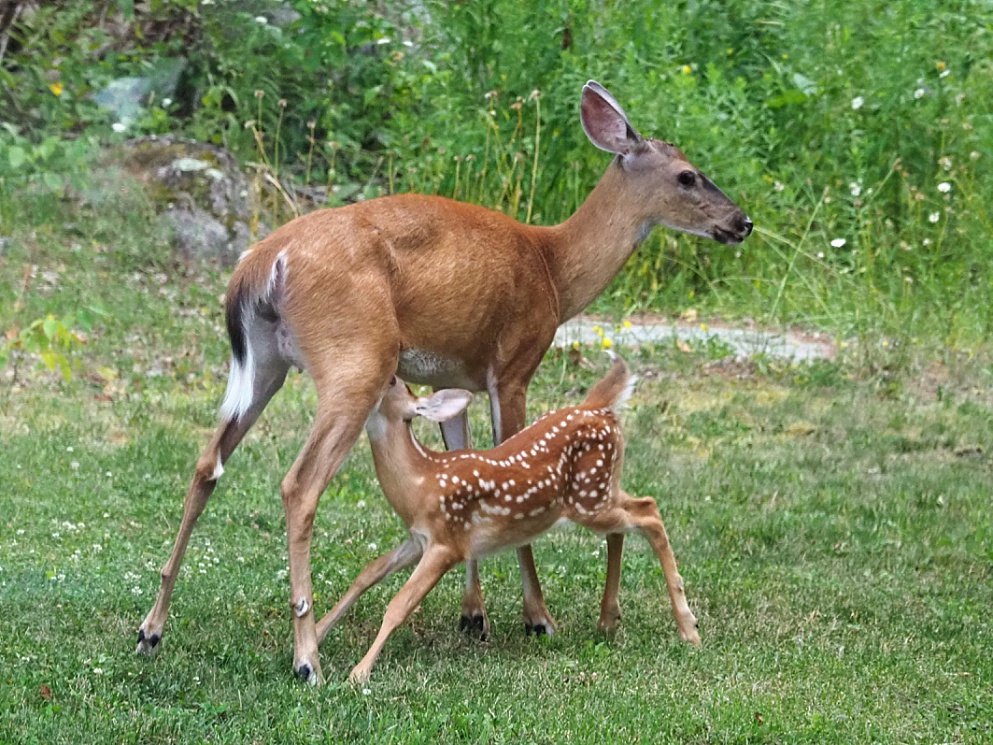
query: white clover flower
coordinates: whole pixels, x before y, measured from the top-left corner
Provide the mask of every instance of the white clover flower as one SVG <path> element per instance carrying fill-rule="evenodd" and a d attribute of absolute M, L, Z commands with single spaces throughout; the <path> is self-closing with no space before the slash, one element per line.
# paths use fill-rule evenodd
<path fill-rule="evenodd" d="M 837 238 L 830 241 L 830 245 L 835 248 L 841 248 L 845 246 L 847 241 L 843 238 Z"/>
<path fill-rule="evenodd" d="M 824 259 L 825 257 L 825 256 L 824 252 L 818 252 L 817 254 L 817 258 L 820 259 Z"/>
<path fill-rule="evenodd" d="M 862 96 L 858 96 L 851 100 L 851 106 L 853 110 L 857 110 L 861 108 L 864 104 L 864 99 Z"/>
<path fill-rule="evenodd" d="M 850 193 L 854 197 L 858 197 L 861 193 L 861 186 L 858 182 L 853 182 L 849 184 Z"/>
<path fill-rule="evenodd" d="M 951 70 L 950 69 L 946 69 L 942 71 L 941 71 L 939 75 L 940 78 L 944 78 L 948 76 L 951 72 Z"/>
<path fill-rule="evenodd" d="M 167 97 L 162 99 L 161 104 L 163 107 L 167 107 L 171 105 L 173 102 L 172 98 Z"/>
<path fill-rule="evenodd" d="M 370 542 L 367 547 L 369 551 L 376 551 L 378 547 L 376 543 L 374 542 Z"/>
<path fill-rule="evenodd" d="M 122 133 L 126 131 L 128 127 L 124 123 L 120 122 L 116 122 L 112 124 L 112 130 L 117 133 Z"/>
<path fill-rule="evenodd" d="M 268 19 L 264 16 L 256 16 L 254 19 L 258 24 L 263 25 L 267 25 L 268 23 Z"/>
<path fill-rule="evenodd" d="M 93 668 L 93 673 L 96 675 L 101 675 L 104 673 L 103 672 L 102 668 Z"/>
<path fill-rule="evenodd" d="M 925 91 L 923 88 L 919 88 L 915 90 L 913 95 L 915 99 L 920 99 L 925 95 Z"/>
<path fill-rule="evenodd" d="M 937 187 L 938 191 L 946 194 L 950 192 L 952 187 L 949 182 L 940 182 Z"/>
<path fill-rule="evenodd" d="M 785 187 L 783 183 L 779 181 L 775 181 L 774 184 L 774 190 L 778 192 L 780 192 L 784 191 Z"/>
<path fill-rule="evenodd" d="M 928 218 L 929 222 L 933 223 L 937 223 L 940 219 L 940 212 L 932 212 Z"/>

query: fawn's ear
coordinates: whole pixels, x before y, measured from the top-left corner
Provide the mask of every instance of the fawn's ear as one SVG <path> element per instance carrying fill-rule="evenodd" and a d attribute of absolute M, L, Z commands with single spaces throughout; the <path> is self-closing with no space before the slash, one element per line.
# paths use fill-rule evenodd
<path fill-rule="evenodd" d="M 443 389 L 426 398 L 419 398 L 414 407 L 414 413 L 436 422 L 445 422 L 462 413 L 468 406 L 472 399 L 472 394 L 468 391 L 460 389 Z"/>

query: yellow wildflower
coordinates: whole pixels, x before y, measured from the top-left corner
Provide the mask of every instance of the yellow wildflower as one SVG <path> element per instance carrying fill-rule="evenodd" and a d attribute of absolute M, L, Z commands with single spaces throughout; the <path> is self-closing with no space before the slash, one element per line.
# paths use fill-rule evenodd
<path fill-rule="evenodd" d="M 60 97 L 63 91 L 63 84 L 60 82 L 54 82 L 49 85 L 49 88 L 55 96 Z"/>

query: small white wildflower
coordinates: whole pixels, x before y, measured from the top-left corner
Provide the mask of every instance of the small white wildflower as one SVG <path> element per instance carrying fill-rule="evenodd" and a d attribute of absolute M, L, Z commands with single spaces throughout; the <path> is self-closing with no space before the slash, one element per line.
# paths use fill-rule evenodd
<path fill-rule="evenodd" d="M 924 238 L 922 242 L 923 246 L 927 246 L 931 245 L 932 241 L 930 238 Z"/>
<path fill-rule="evenodd" d="M 163 107 L 167 107 L 171 105 L 173 102 L 172 98 L 167 97 L 163 98 L 161 103 Z"/>
<path fill-rule="evenodd" d="M 103 669 L 101 668 L 93 668 L 93 673 L 96 675 L 102 675 L 103 673 Z"/>
<path fill-rule="evenodd" d="M 72 461 L 71 461 L 69 465 L 71 470 L 78 470 L 80 466 L 79 462 L 74 460 Z"/>
<path fill-rule="evenodd" d="M 853 110 L 857 110 L 861 108 L 864 104 L 864 99 L 862 96 L 858 96 L 851 100 L 851 106 Z"/>
<path fill-rule="evenodd" d="M 52 534 L 51 532 L 51 537 L 56 539 L 60 538 L 61 534 L 58 532 L 53 532 Z"/>
<path fill-rule="evenodd" d="M 861 193 L 861 186 L 858 182 L 853 182 L 849 184 L 850 193 L 854 197 L 858 197 Z"/>
<path fill-rule="evenodd" d="M 74 450 L 72 446 L 67 446 L 66 448 L 66 452 L 72 453 Z"/>
<path fill-rule="evenodd" d="M 775 191 L 780 192 L 784 191 L 785 187 L 783 183 L 779 181 L 775 181 L 774 183 L 774 187 Z"/>
<path fill-rule="evenodd" d="M 835 248 L 841 248 L 845 246 L 847 241 L 843 238 L 837 238 L 830 241 L 830 245 Z"/>
<path fill-rule="evenodd" d="M 112 124 L 112 130 L 117 133 L 122 133 L 126 131 L 128 127 L 124 123 L 120 122 L 116 122 Z"/>
<path fill-rule="evenodd" d="M 826 256 L 825 255 L 824 252 L 818 252 L 817 254 L 817 258 L 822 259 Z"/>
<path fill-rule="evenodd" d="M 135 586 L 131 588 L 132 595 L 133 594 L 139 596 L 143 594 L 142 590 L 139 586 Z"/>
<path fill-rule="evenodd" d="M 18 529 L 16 532 L 17 535 L 23 535 L 25 534 L 25 530 L 23 529 Z"/>
<path fill-rule="evenodd" d="M 374 542 L 370 542 L 367 546 L 368 550 L 373 551 L 377 550 L 377 544 Z"/>
<path fill-rule="evenodd" d="M 920 99 L 925 95 L 925 91 L 923 88 L 919 88 L 915 90 L 913 95 L 915 99 Z"/>
<path fill-rule="evenodd" d="M 100 552 L 104 549 L 103 548 L 101 544 L 94 544 L 93 543 L 92 548 L 95 552 Z"/>
<path fill-rule="evenodd" d="M 909 284 L 909 283 L 913 283 L 913 278 L 909 276 L 905 276 L 904 279 L 905 282 Z"/>
<path fill-rule="evenodd" d="M 105 512 L 104 514 L 103 512 L 103 517 L 104 519 L 108 519 L 111 517 L 110 513 Z"/>
<path fill-rule="evenodd" d="M 256 23 L 260 24 L 261 25 L 267 25 L 268 23 L 268 19 L 264 16 L 256 16 L 254 19 Z"/>
<path fill-rule="evenodd" d="M 385 45 L 391 43 L 392 39 L 388 37 L 380 38 L 377 42 L 378 45 Z"/>
<path fill-rule="evenodd" d="M 111 471 L 108 471 L 104 473 L 106 477 L 111 478 L 113 475 Z"/>
<path fill-rule="evenodd" d="M 952 187 L 949 182 L 940 182 L 937 187 L 938 191 L 942 193 L 946 193 L 946 194 L 950 192 Z"/>
<path fill-rule="evenodd" d="M 363 695 L 370 695 L 372 691 L 368 688 L 363 688 L 362 691 Z"/>
<path fill-rule="evenodd" d="M 940 212 L 932 212 L 928 218 L 929 222 L 933 223 L 937 223 L 940 219 Z"/>
<path fill-rule="evenodd" d="M 948 76 L 952 70 L 948 69 L 944 69 L 946 70 L 941 71 L 939 75 L 940 78 L 944 78 Z"/>
<path fill-rule="evenodd" d="M 364 509 L 367 505 L 366 501 L 364 500 L 359 500 L 356 504 L 356 506 L 360 509 Z"/>
<path fill-rule="evenodd" d="M 235 560 L 239 563 L 245 563 L 245 558 L 242 556 L 238 556 Z"/>

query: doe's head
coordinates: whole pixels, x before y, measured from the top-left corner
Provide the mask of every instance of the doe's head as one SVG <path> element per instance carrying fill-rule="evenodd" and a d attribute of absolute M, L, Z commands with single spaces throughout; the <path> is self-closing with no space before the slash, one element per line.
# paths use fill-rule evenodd
<path fill-rule="evenodd" d="M 626 175 L 635 200 L 644 207 L 649 224 L 658 224 L 690 234 L 711 238 L 725 244 L 736 245 L 751 233 L 753 224 L 746 214 L 704 174 L 692 164 L 676 146 L 660 140 L 643 138 L 631 125 L 625 112 L 609 92 L 602 86 L 591 80 L 583 88 L 581 107 L 581 122 L 588 137 L 596 147 L 619 156 L 619 165 Z"/>

